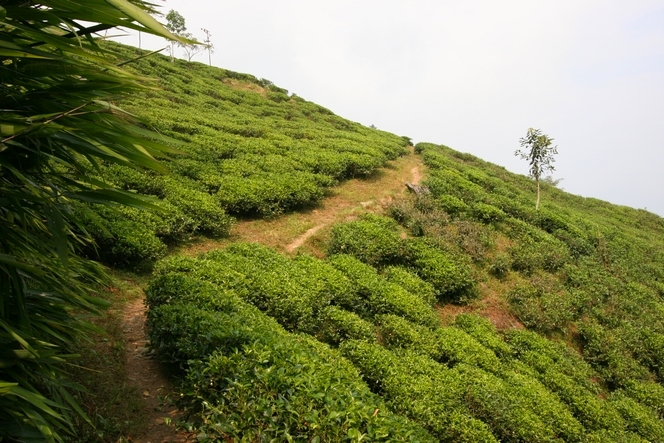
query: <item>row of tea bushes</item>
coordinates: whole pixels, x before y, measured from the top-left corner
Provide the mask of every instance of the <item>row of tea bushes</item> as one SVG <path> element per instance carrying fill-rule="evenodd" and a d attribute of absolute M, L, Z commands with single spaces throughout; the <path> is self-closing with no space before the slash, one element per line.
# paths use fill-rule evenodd
<path fill-rule="evenodd" d="M 634 383 L 628 388 L 611 391 L 602 382 L 601 376 L 570 347 L 529 331 L 515 330 L 500 334 L 489 321 L 473 315 L 459 315 L 452 325 L 441 326 L 430 303 L 434 288 L 407 268 L 388 266 L 381 271 L 349 255 L 337 254 L 322 261 L 305 255 L 289 258 L 258 244 L 236 244 L 197 258 L 172 257 L 159 263 L 148 293 L 152 345 L 164 359 L 180 366 L 186 373 L 182 406 L 196 417 L 196 422 L 205 432 L 226 437 L 247 431 L 251 419 L 260 424 L 251 438 L 263 438 L 286 429 L 290 436 L 308 436 L 313 419 L 325 430 L 331 422 L 326 411 L 347 405 L 348 414 L 366 414 L 372 407 L 365 407 L 332 393 L 314 401 L 307 395 L 318 396 L 319 385 L 325 378 L 355 386 L 351 380 L 338 375 L 342 369 L 365 381 L 382 406 L 420 425 L 436 441 L 538 442 L 587 441 L 660 441 L 664 431 L 658 402 L 663 396 L 658 384 Z M 330 365 L 313 366 L 311 352 L 329 359 Z M 377 439 L 366 424 L 366 438 Z M 288 415 L 280 409 L 282 404 L 295 413 Z M 400 426 L 390 422 L 396 437 Z M 269 424 L 263 420 L 268 415 L 274 418 Z"/>
<path fill-rule="evenodd" d="M 233 290 L 247 301 L 265 312 L 290 331 L 315 332 L 323 325 L 333 323 L 338 316 L 357 319 L 356 334 L 364 334 L 360 319 L 371 320 L 378 314 L 393 314 L 402 316 L 418 324 L 434 327 L 440 323 L 430 305 L 417 294 L 412 293 L 398 284 L 391 282 L 373 268 L 348 255 L 335 255 L 324 262 L 304 255 L 291 260 L 268 248 L 258 244 L 235 244 L 225 249 L 209 253 L 203 258 L 196 259 L 177 256 L 164 261 L 157 266 L 155 285 L 160 286 L 164 273 L 187 273 L 199 279 L 221 285 Z M 417 276 L 409 273 L 410 281 L 417 282 Z M 331 306 L 337 307 L 336 311 L 325 310 Z"/>
<path fill-rule="evenodd" d="M 155 209 L 151 211 L 140 210 L 127 206 L 111 207 L 74 205 L 75 209 L 80 211 L 97 246 L 87 249 L 89 255 L 111 265 L 128 268 L 133 267 L 162 258 L 167 250 L 167 246 L 190 239 L 194 235 L 204 235 L 212 237 L 223 237 L 229 234 L 234 218 L 227 214 L 217 197 L 197 188 L 196 184 L 191 179 L 160 175 L 116 165 L 106 168 L 104 180 L 120 188 L 155 197 Z"/>
<path fill-rule="evenodd" d="M 543 198 L 540 210 L 536 212 L 534 202 L 536 186 L 533 180 L 511 173 L 500 167 L 440 145 L 421 143 L 415 147 L 429 168 L 426 184 L 432 190 L 429 197 L 399 203 L 389 210 L 394 218 L 411 233 L 473 264 L 479 279 L 496 278 L 509 282 L 505 297 L 513 314 L 525 325 L 543 333 L 563 336 L 580 346 L 586 359 L 612 389 L 625 388 L 631 384 L 655 381 L 661 385 L 664 375 L 664 306 L 662 284 L 664 277 L 664 219 L 647 212 L 571 195 L 546 183 L 542 183 Z"/>
<path fill-rule="evenodd" d="M 192 420 L 189 425 L 197 427 L 199 439 L 218 441 L 237 440 L 248 441 L 390 441 L 435 442 L 424 430 L 410 421 L 389 411 L 378 396 L 371 393 L 353 366 L 336 351 L 310 337 L 289 333 L 275 321 L 253 306 L 249 305 L 234 291 L 180 272 L 163 272 L 148 290 L 150 341 L 163 359 L 178 366 L 184 373 L 178 405 L 187 411 Z"/>
<path fill-rule="evenodd" d="M 367 215 L 358 220 L 337 225 L 333 228 L 328 249 L 329 254 L 349 254 L 370 265 L 380 267 L 390 265 L 397 265 L 404 269 L 408 269 L 429 285 L 420 290 L 429 291 L 431 287 L 434 293 L 426 295 L 429 301 L 432 294 L 440 301 L 464 302 L 476 296 L 475 282 L 468 265 L 461 257 L 442 250 L 423 238 L 401 238 L 398 224 L 393 219 L 372 215 Z M 393 273 L 388 266 L 388 275 Z"/>

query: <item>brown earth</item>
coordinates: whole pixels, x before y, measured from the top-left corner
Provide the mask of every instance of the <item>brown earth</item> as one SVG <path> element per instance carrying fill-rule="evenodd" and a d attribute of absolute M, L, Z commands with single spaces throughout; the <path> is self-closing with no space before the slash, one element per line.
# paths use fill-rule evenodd
<path fill-rule="evenodd" d="M 123 313 L 123 330 L 126 343 L 126 371 L 129 385 L 135 386 L 144 406 L 143 411 L 147 418 L 147 427 L 142 434 L 128 440 L 137 443 L 154 443 L 169 442 L 178 443 L 195 441 L 194 436 L 183 432 L 177 432 L 174 427 L 167 424 L 165 420 L 175 421 L 181 416 L 175 407 L 164 404 L 163 398 L 168 394 L 172 394 L 173 386 L 160 364 L 151 356 L 147 347 L 148 343 L 145 330 L 146 310 L 143 298 L 129 302 L 125 305 Z"/>
<path fill-rule="evenodd" d="M 270 219 L 248 220 L 240 221 L 233 227 L 230 237 L 225 239 L 197 239 L 177 249 L 175 253 L 193 256 L 237 242 L 258 242 L 290 254 L 302 250 L 320 257 L 324 255 L 325 238 L 331 226 L 338 222 L 353 219 L 363 213 L 380 211 L 396 198 L 406 192 L 405 183 L 419 184 L 426 170 L 419 156 L 413 154 L 411 149 L 411 153 L 392 162 L 388 166 L 364 179 L 351 179 L 330 190 L 330 194 L 317 207 L 303 211 L 290 213 Z M 173 386 L 161 367 L 148 353 L 145 329 L 145 306 L 142 298 L 129 303 L 125 306 L 123 319 L 126 343 L 126 370 L 130 384 L 136 387 L 144 405 L 149 424 L 142 434 L 128 441 L 146 443 L 195 441 L 195 436 L 180 432 L 165 423 L 165 417 L 175 421 L 179 412 L 173 407 L 162 404 L 161 398 L 173 392 Z M 494 281 L 491 285 L 484 283 L 479 284 L 480 299 L 466 306 L 446 305 L 437 308 L 443 321 L 449 324 L 459 313 L 472 312 L 488 318 L 498 329 L 523 328 L 520 322 L 510 314 L 506 303 L 498 294 L 503 292 Z"/>
<path fill-rule="evenodd" d="M 313 209 L 301 212 L 295 212 L 271 219 L 240 221 L 234 226 L 230 238 L 218 240 L 208 239 L 197 239 L 176 252 L 188 255 L 195 255 L 241 241 L 258 242 L 292 253 L 322 230 L 339 221 L 356 217 L 358 213 L 377 210 L 397 196 L 405 192 L 405 182 L 417 183 L 421 180 L 423 167 L 420 157 L 410 154 L 391 162 L 387 167 L 365 179 L 352 179 L 331 190 L 331 195 Z M 128 441 L 137 443 L 186 442 L 196 441 L 194 435 L 176 431 L 172 425 L 167 425 L 166 420 L 176 421 L 179 416 L 177 409 L 165 403 L 162 398 L 173 393 L 173 385 L 162 367 L 149 352 L 145 328 L 146 310 L 143 297 L 127 302 L 123 311 L 123 329 L 126 346 L 126 371 L 129 385 L 135 387 L 144 407 L 142 412 L 147 417 L 148 427 L 139 435 L 129 437 Z M 310 252 L 321 254 L 315 247 Z"/>

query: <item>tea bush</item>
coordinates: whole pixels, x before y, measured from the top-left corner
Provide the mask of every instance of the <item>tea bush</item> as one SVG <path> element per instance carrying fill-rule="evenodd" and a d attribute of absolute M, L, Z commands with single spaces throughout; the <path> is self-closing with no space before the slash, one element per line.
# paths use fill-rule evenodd
<path fill-rule="evenodd" d="M 356 301 L 354 306 L 348 307 L 361 315 L 371 317 L 380 314 L 396 314 L 416 323 L 425 325 L 434 326 L 439 324 L 439 320 L 429 305 L 416 295 L 407 291 L 400 286 L 389 282 L 379 275 L 376 269 L 359 261 L 355 258 L 347 255 L 336 255 L 329 258 L 328 262 L 333 266 L 344 273 L 354 284 L 359 297 Z"/>
<path fill-rule="evenodd" d="M 194 423 L 203 437 L 215 439 L 238 438 L 250 435 L 260 439 L 288 435 L 295 439 L 310 438 L 339 441 L 356 441 L 361 434 L 368 441 L 382 441 L 389 436 L 397 441 L 434 441 L 421 428 L 387 411 L 379 399 L 370 393 L 353 368 L 340 356 L 307 339 L 288 334 L 275 322 L 256 309 L 236 299 L 231 308 L 210 310 L 212 304 L 185 298 L 181 301 L 160 305 L 150 311 L 149 325 L 152 345 L 163 359 L 179 363 L 186 373 L 182 388 L 183 394 L 178 401 L 179 406 L 196 416 Z M 154 293 L 166 286 L 163 281 L 150 289 Z"/>
<path fill-rule="evenodd" d="M 506 343 L 489 320 L 472 314 L 460 314 L 455 319 L 453 325 L 466 333 L 479 342 L 483 346 L 491 350 L 500 358 L 506 358 L 511 356 L 513 352 L 511 347 Z"/>
<path fill-rule="evenodd" d="M 206 438 L 266 440 L 285 439 L 293 441 L 397 441 L 436 442 L 426 431 L 411 422 L 386 410 L 379 398 L 372 395 L 350 367 L 338 356 L 322 356 L 304 340 L 295 339 L 273 343 L 255 343 L 241 351 L 228 354 L 215 353 L 206 361 L 193 365 L 184 384 L 187 394 L 179 403 L 199 413 L 201 418 L 200 431 Z"/>
<path fill-rule="evenodd" d="M 430 329 L 420 325 L 415 324 L 397 315 L 388 314 L 377 316 L 376 320 L 379 330 L 382 345 L 389 349 L 398 348 L 408 349 L 428 356 L 435 359 L 440 355 L 439 347 L 435 333 Z"/>
<path fill-rule="evenodd" d="M 381 394 L 394 410 L 420 423 L 433 435 L 442 441 L 471 442 L 498 442 L 485 423 L 469 416 L 459 398 L 464 389 L 460 380 L 450 371 L 423 356 L 409 353 L 398 355 L 377 345 L 364 342 L 348 341 L 341 346 L 341 352 L 355 364 L 374 391 Z"/>
<path fill-rule="evenodd" d="M 328 306 L 320 311 L 319 316 L 312 334 L 320 341 L 336 347 L 342 342 L 349 339 L 364 340 L 371 342 L 376 341 L 375 329 L 373 324 L 368 321 L 363 319 L 353 312 L 346 311 L 335 306 Z"/>
<path fill-rule="evenodd" d="M 489 204 L 479 202 L 472 205 L 471 209 L 472 217 L 481 222 L 486 224 L 495 223 L 502 221 L 507 215 L 500 209 L 496 207 Z"/>
<path fill-rule="evenodd" d="M 646 439 L 652 442 L 664 442 L 664 423 L 652 409 L 639 403 L 635 400 L 622 394 L 621 392 L 615 392 L 610 399 L 611 404 L 618 410 L 625 420 L 627 425 L 627 430 L 634 432 L 642 436 Z"/>
<path fill-rule="evenodd" d="M 440 301 L 446 299 L 456 302 L 463 302 L 475 296 L 475 282 L 471 275 L 469 267 L 452 259 L 449 255 L 439 249 L 432 246 L 426 241 L 418 239 L 411 239 L 407 244 L 408 261 L 418 275 L 433 286 Z"/>
<path fill-rule="evenodd" d="M 523 324 L 534 329 L 545 332 L 550 332 L 567 328 L 572 321 L 578 319 L 578 310 L 574 303 L 574 299 L 563 294 L 534 286 L 529 285 L 527 286 L 518 286 L 513 289 L 507 294 L 507 298 L 512 306 L 515 314 Z"/>
<path fill-rule="evenodd" d="M 119 267 L 129 267 L 138 263 L 157 260 L 165 255 L 167 247 L 156 235 L 155 226 L 146 225 L 137 221 L 122 219 L 120 214 L 115 214 L 111 211 L 113 215 L 111 219 L 104 218 L 105 210 L 99 209 L 100 214 L 84 217 L 89 225 L 88 231 L 95 239 L 95 244 L 88 247 L 86 251 L 87 255 L 104 261 Z"/>
<path fill-rule="evenodd" d="M 375 216 L 364 216 L 363 219 L 346 223 L 338 224 L 333 228 L 328 249 L 328 254 L 349 254 L 370 265 L 374 265 L 399 262 L 404 254 L 404 247 L 398 231 L 398 225 L 393 219 Z"/>
<path fill-rule="evenodd" d="M 505 441 L 579 441 L 583 434 L 583 427 L 559 400 L 557 396 L 548 391 L 538 382 L 528 377 L 513 373 L 504 373 L 503 379 L 482 370 L 465 365 L 460 365 L 460 371 L 470 383 L 467 389 L 466 400 L 474 414 L 488 423 L 494 433 Z"/>
<path fill-rule="evenodd" d="M 436 301 L 435 288 L 429 283 L 421 279 L 413 272 L 404 267 L 396 266 L 390 266 L 383 269 L 383 274 L 389 282 L 397 284 L 409 292 L 421 298 L 426 304 L 433 305 Z"/>

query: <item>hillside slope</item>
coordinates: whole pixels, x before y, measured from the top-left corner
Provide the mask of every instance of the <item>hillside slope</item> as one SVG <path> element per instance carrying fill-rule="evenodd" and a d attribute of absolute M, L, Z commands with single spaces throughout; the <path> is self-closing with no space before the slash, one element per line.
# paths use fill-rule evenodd
<path fill-rule="evenodd" d="M 146 292 L 151 348 L 175 373 L 180 392 L 178 405 L 189 414 L 186 426 L 205 438 L 222 441 L 310 441 L 663 442 L 664 430 L 664 219 L 651 213 L 580 197 L 544 184 L 541 211 L 535 211 L 535 185 L 530 179 L 442 145 L 420 143 L 408 154 L 403 138 L 351 124 L 258 79 L 213 68 L 158 58 L 142 60 L 138 66 L 142 73 L 165 76 L 164 89 L 124 104 L 155 128 L 186 143 L 180 147 L 189 154 L 169 161 L 175 176 L 153 176 L 129 170 L 106 170 L 104 174 L 123 186 L 159 196 L 176 222 L 198 214 L 192 225 L 225 219 L 225 232 L 190 228 L 185 236 L 198 232 L 225 233 L 230 222 L 226 215 L 275 217 L 271 221 L 240 220 L 242 234 L 220 242 L 197 243 L 159 262 Z M 328 185 L 354 175 L 368 175 L 397 155 L 418 155 L 428 167 L 423 183 L 431 192 L 420 196 L 396 196 L 379 211 L 354 208 L 351 219 L 340 221 L 304 248 L 313 255 L 286 253 L 294 224 L 303 229 L 317 225 L 313 210 L 302 217 L 283 217 L 280 212 L 302 208 L 324 197 Z M 128 217 L 130 235 L 142 219 Z M 208 213 L 186 202 L 206 201 Z M 280 251 L 257 243 L 272 229 L 268 243 Z M 316 192 L 288 193 L 301 186 Z"/>
<path fill-rule="evenodd" d="M 100 177 L 122 188 L 157 197 L 161 211 L 148 216 L 130 208 L 123 208 L 120 213 L 100 207 L 87 215 L 101 225 L 92 232 L 99 246 L 92 254 L 111 264 L 129 267 L 145 260 L 155 260 L 165 255 L 166 246 L 200 234 L 216 237 L 227 235 L 235 217 L 271 217 L 290 210 L 311 206 L 322 199 L 328 188 L 347 178 L 367 176 L 390 160 L 406 153 L 407 138 L 369 128 L 334 115 L 331 111 L 293 95 L 266 80 L 205 65 L 177 60 L 172 64 L 166 56 L 154 55 L 131 62 L 128 69 L 145 76 L 158 79 L 153 91 L 135 96 L 121 103 L 122 108 L 139 117 L 148 128 L 170 137 L 181 154 L 163 160 L 170 170 L 171 175 L 158 175 L 116 166 L 102 168 Z M 134 59 L 145 52 L 138 49 L 108 42 L 125 60 Z"/>
<path fill-rule="evenodd" d="M 291 259 L 261 245 L 241 243 L 194 258 L 175 256 L 161 263 L 147 293 L 152 345 L 164 359 L 184 369 L 182 406 L 195 415 L 192 424 L 215 438 L 238 438 L 246 434 L 262 438 L 290 433 L 296 440 L 316 438 L 353 442 L 353 435 L 363 435 L 366 441 L 413 438 L 417 441 L 493 441 L 526 442 L 554 441 L 623 442 L 664 441 L 664 389 L 662 382 L 664 330 L 662 276 L 664 220 L 650 213 L 574 196 L 547 186 L 541 211 L 535 211 L 533 181 L 444 146 L 421 143 L 415 147 L 430 169 L 425 182 L 432 194 L 396 200 L 386 208 L 387 218 L 369 214 L 333 227 L 323 261 L 303 254 Z M 381 409 L 409 419 L 385 434 L 371 432 L 384 424 L 363 421 L 355 414 L 373 400 L 356 398 L 357 404 L 347 410 L 339 387 L 322 387 L 307 374 L 334 371 L 342 379 L 358 372 L 367 387 L 385 403 Z M 489 301 L 517 320 L 516 324 L 498 327 L 484 308 Z M 260 367 L 276 376 L 264 378 L 251 370 L 255 352 L 266 356 Z M 316 410 L 316 426 L 297 418 L 306 410 Z M 269 423 L 257 420 L 267 409 L 271 410 Z M 329 369 L 330 362 L 342 362 L 351 366 Z M 293 352 L 307 354 L 306 362 L 294 358 Z M 234 390 L 233 382 L 247 387 L 247 392 Z M 206 390 L 208 385 L 220 386 L 213 394 Z M 201 327 L 208 332 L 204 338 L 197 332 Z"/>

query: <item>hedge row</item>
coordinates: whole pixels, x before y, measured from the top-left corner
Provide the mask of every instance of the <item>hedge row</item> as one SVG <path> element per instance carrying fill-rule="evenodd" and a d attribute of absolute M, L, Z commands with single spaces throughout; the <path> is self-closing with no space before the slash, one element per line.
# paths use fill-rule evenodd
<path fill-rule="evenodd" d="M 286 440 L 293 441 L 435 441 L 425 431 L 406 419 L 389 412 L 379 397 L 371 393 L 354 368 L 337 352 L 310 338 L 287 333 L 277 322 L 246 302 L 234 291 L 180 272 L 163 272 L 148 288 L 150 344 L 164 360 L 177 364 L 185 372 L 178 405 L 187 411 L 193 425 L 199 430 L 199 438 L 214 440 L 238 439 L 256 441 Z"/>
<path fill-rule="evenodd" d="M 475 284 L 468 265 L 458 258 L 436 247 L 424 238 L 401 238 L 398 225 L 393 219 L 368 214 L 359 220 L 337 225 L 333 228 L 328 250 L 329 254 L 349 254 L 369 265 L 377 266 L 398 265 L 408 269 L 433 288 L 435 296 L 440 300 L 449 300 L 457 302 L 466 301 L 476 295 Z M 426 291 L 421 283 L 417 283 L 410 277 L 411 285 L 416 284 Z M 405 278 L 402 272 L 401 281 Z"/>

